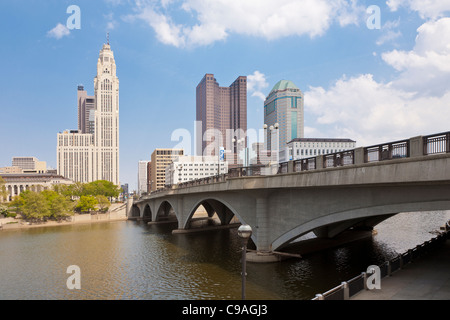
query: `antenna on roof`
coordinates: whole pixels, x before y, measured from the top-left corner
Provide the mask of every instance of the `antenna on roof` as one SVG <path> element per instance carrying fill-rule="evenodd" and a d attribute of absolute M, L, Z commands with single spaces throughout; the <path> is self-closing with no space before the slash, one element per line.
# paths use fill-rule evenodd
<path fill-rule="evenodd" d="M 110 45 L 109 36 L 109 31 L 107 34 L 107 45 Z"/>

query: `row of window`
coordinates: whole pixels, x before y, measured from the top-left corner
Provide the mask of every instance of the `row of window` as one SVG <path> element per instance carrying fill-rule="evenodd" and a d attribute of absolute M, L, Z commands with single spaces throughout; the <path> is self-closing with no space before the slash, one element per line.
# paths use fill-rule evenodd
<path fill-rule="evenodd" d="M 344 151 L 346 150 L 342 149 L 322 149 L 324 150 L 316 149 L 311 149 L 307 150 L 303 149 L 297 149 L 297 155 L 299 155 L 301 154 L 302 156 L 307 155 L 305 156 L 312 155 L 322 155 L 331 154 Z"/>

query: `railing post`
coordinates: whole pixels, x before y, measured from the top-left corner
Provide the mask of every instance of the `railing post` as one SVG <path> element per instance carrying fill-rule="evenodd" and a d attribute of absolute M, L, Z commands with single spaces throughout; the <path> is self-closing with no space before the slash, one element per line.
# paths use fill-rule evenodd
<path fill-rule="evenodd" d="M 354 151 L 354 163 L 355 165 L 364 164 L 365 162 L 365 155 L 364 148 L 360 147 L 362 148 L 356 148 Z"/>
<path fill-rule="evenodd" d="M 350 300 L 349 286 L 347 282 L 342 282 L 341 284 L 343 288 L 344 292 L 344 300 Z"/>
<path fill-rule="evenodd" d="M 324 156 L 317 156 L 316 159 L 316 170 L 324 169 L 325 167 L 325 165 Z"/>
<path fill-rule="evenodd" d="M 421 157 L 425 155 L 427 155 L 426 144 L 424 144 L 424 140 L 423 136 L 417 136 L 419 137 L 414 137 L 409 140 L 409 147 L 410 151 L 409 154 L 411 158 L 417 157 Z"/>
<path fill-rule="evenodd" d="M 288 164 L 287 173 L 294 173 L 295 171 L 295 162 L 293 161 L 289 161 Z"/>
<path fill-rule="evenodd" d="M 362 272 L 363 279 L 364 289 L 367 290 L 368 290 L 367 281 L 367 274 L 366 272 Z"/>
<path fill-rule="evenodd" d="M 446 138 L 446 152 L 449 153 L 450 153 L 450 133 L 447 133 Z"/>

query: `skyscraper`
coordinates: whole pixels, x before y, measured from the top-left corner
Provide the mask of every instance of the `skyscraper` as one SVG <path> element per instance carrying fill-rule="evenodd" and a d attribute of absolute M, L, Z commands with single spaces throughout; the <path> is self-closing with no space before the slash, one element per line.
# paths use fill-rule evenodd
<path fill-rule="evenodd" d="M 148 192 L 148 165 L 149 161 L 139 161 L 138 164 L 138 194 L 141 195 Z"/>
<path fill-rule="evenodd" d="M 229 147 L 232 152 L 236 153 L 236 145 L 231 144 L 232 139 L 238 140 L 245 137 L 247 129 L 247 77 L 243 76 L 238 77 L 229 87 L 220 87 L 213 74 L 206 74 L 196 88 L 196 116 L 197 122 L 201 122 L 202 128 L 201 127 L 202 140 L 201 149 L 196 149 L 197 155 L 216 155 L 216 152 L 208 152 L 207 147 L 215 144 L 217 149 L 217 142 L 213 143 L 218 138 L 217 135 L 220 131 L 221 136 L 221 140 L 218 147 Z"/>
<path fill-rule="evenodd" d="M 86 91 L 84 90 L 84 86 L 80 85 L 78 87 L 78 92 L 77 96 L 78 100 L 78 129 L 80 133 L 94 134 L 95 126 L 95 96 L 88 96 Z"/>
<path fill-rule="evenodd" d="M 166 179 L 166 167 L 170 165 L 173 161 L 179 157 L 184 155 L 184 149 L 155 149 L 151 156 L 151 167 L 150 180 L 151 190 L 148 190 L 148 192 L 153 192 L 157 190 L 161 189 L 165 187 Z"/>
<path fill-rule="evenodd" d="M 95 125 L 94 144 L 96 148 L 97 159 L 95 162 L 97 166 L 97 174 L 98 180 L 105 180 L 113 182 L 119 186 L 119 81 L 116 75 L 116 66 L 114 56 L 109 44 L 104 44 L 100 53 L 97 65 L 97 75 L 94 80 L 95 102 L 96 106 L 95 111 Z"/>
<path fill-rule="evenodd" d="M 94 80 L 94 96 L 88 96 L 83 86 L 78 86 L 78 130 L 66 131 L 58 134 L 57 149 L 57 158 L 58 174 L 75 181 L 84 182 L 90 182 L 98 180 L 107 180 L 119 186 L 119 81 L 116 75 L 116 67 L 114 55 L 109 44 L 104 44 L 99 56 L 97 64 L 97 74 Z"/>
<path fill-rule="evenodd" d="M 267 97 L 264 103 L 264 122 L 268 128 L 272 127 L 278 124 L 279 132 L 279 142 L 278 147 L 280 151 L 287 148 L 287 143 L 297 138 L 304 138 L 304 96 L 300 89 L 291 81 L 280 80 L 273 88 Z M 267 134 L 267 147 L 270 151 L 272 146 L 271 134 Z"/>

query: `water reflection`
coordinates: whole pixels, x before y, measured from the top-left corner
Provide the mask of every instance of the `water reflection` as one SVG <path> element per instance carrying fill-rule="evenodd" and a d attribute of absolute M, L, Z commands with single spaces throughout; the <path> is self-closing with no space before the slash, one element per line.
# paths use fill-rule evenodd
<path fill-rule="evenodd" d="M 0 267 L 1 299 L 156 299 L 161 300 L 240 299 L 241 294 L 240 259 L 240 244 L 236 229 L 220 230 L 204 233 L 172 235 L 173 224 L 151 225 L 127 221 L 123 222 L 41 228 L 24 230 L 6 231 L 0 233 Z M 450 212 L 434 212 L 429 213 L 401 214 L 387 220 L 377 227 L 378 234 L 372 238 L 307 256 L 300 260 L 294 259 L 272 264 L 247 264 L 247 298 L 259 300 L 282 299 L 309 299 L 357 275 L 372 264 L 379 264 L 433 237 L 431 231 L 436 230 L 450 218 Z M 66 272 L 69 265 L 78 265 L 81 269 L 81 290 L 69 291 L 66 286 L 66 281 L 69 276 Z"/>

